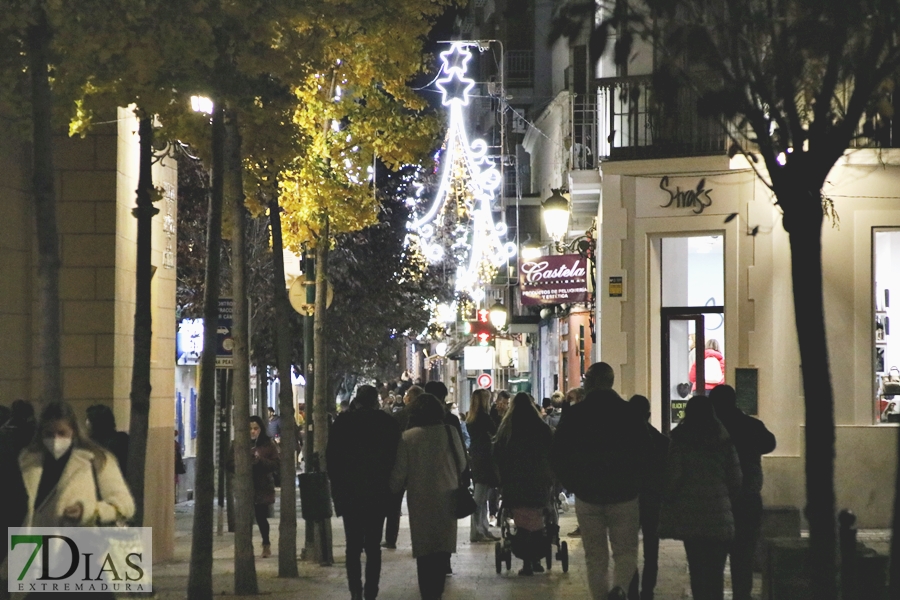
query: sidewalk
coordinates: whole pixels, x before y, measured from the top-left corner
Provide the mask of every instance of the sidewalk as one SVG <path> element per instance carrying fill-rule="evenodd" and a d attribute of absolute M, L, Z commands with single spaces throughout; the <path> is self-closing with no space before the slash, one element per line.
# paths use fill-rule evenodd
<path fill-rule="evenodd" d="M 557 599 L 588 599 L 584 557 L 580 538 L 562 537 L 568 542 L 570 562 L 569 572 L 564 574 L 556 561 L 551 571 L 531 577 L 517 577 L 521 562 L 514 557 L 511 571 L 496 575 L 493 543 L 469 544 L 468 519 L 459 522 L 457 551 L 452 560 L 454 575 L 448 579 L 444 600 Z M 345 547 L 341 520 L 332 519 L 335 564 L 330 568 L 299 561 L 300 579 L 278 579 L 277 574 L 277 558 L 256 559 L 260 595 L 273 600 L 304 598 L 319 600 L 346 600 L 350 597 L 345 577 L 344 562 Z M 193 503 L 176 504 L 175 561 L 154 565 L 154 589 L 156 597 L 162 600 L 185 599 L 189 567 Z M 408 519 L 403 516 L 397 550 L 384 550 L 381 583 L 379 597 L 388 600 L 419 600 L 415 563 L 411 555 Z M 660 549 L 659 580 L 656 590 L 656 600 L 681 600 L 691 597 L 686 559 L 681 541 L 663 540 Z M 233 534 L 226 533 L 221 536 L 214 535 L 214 595 L 233 597 Z M 883 531 L 860 531 L 860 540 L 884 553 L 889 545 L 889 532 Z M 560 525 L 563 535 L 575 529 L 576 522 L 573 509 L 561 515 Z M 278 551 L 278 517 L 270 519 L 273 553 Z M 298 523 L 298 554 L 304 539 L 303 520 Z M 257 557 L 259 553 L 259 533 L 254 524 L 254 538 Z M 758 597 L 761 577 L 757 574 L 754 589 Z M 726 567 L 726 590 L 730 584 Z M 730 591 L 726 591 L 726 599 L 731 598 Z"/>

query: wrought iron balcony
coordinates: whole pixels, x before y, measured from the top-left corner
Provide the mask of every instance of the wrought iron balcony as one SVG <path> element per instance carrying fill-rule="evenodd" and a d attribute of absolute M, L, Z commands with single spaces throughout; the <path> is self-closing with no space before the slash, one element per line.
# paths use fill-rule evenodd
<path fill-rule="evenodd" d="M 714 119 L 698 115 L 696 92 L 685 88 L 675 92 L 675 97 L 660 98 L 654 94 L 651 76 L 597 79 L 598 131 L 598 156 L 614 160 L 620 160 L 724 154 L 728 149 L 727 137 L 720 123 Z"/>

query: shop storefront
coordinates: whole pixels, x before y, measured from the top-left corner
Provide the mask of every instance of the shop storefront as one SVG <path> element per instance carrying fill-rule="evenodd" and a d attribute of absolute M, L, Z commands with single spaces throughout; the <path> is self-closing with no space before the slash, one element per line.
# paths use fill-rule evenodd
<path fill-rule="evenodd" d="M 599 215 L 600 270 L 597 288 L 599 357 L 616 369 L 616 388 L 624 397 L 641 393 L 651 398 L 653 423 L 665 431 L 678 426 L 689 397 L 724 382 L 736 387 L 740 407 L 764 420 L 779 440 L 776 452 L 764 459 L 766 504 L 804 506 L 803 434 L 805 409 L 795 325 L 788 238 L 769 191 L 746 164 L 723 156 L 645 161 L 611 161 L 603 164 L 603 198 Z M 863 527 L 884 527 L 890 523 L 896 450 L 895 422 L 900 420 L 900 386 L 900 188 L 900 166 L 892 166 L 892 157 L 858 152 L 831 172 L 825 193 L 834 203 L 840 222 L 823 226 L 824 295 L 837 427 L 836 485 L 839 506 L 854 509 Z"/>

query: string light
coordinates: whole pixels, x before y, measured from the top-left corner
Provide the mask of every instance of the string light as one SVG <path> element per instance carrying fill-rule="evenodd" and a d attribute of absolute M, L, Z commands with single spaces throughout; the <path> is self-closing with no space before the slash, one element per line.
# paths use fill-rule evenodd
<path fill-rule="evenodd" d="M 485 297 L 483 287 L 491 282 L 499 267 L 515 255 L 516 247 L 512 242 L 503 242 L 507 229 L 503 222 L 495 223 L 491 206 L 501 182 L 501 174 L 488 155 L 488 144 L 482 139 L 469 140 L 465 127 L 463 107 L 469 106 L 470 94 L 475 84 L 474 80 L 466 76 L 467 66 L 472 57 L 466 43 L 453 43 L 449 50 L 440 53 L 442 62 L 441 77 L 436 80 L 436 86 L 442 91 L 442 103 L 450 109 L 450 122 L 442 154 L 443 168 L 435 200 L 428 211 L 420 218 L 410 223 L 410 229 L 418 233 L 425 256 L 434 261 L 443 259 L 443 249 L 436 240 L 437 233 L 456 223 L 452 229 L 453 243 L 450 249 L 459 263 L 456 274 L 456 290 L 479 302 Z"/>

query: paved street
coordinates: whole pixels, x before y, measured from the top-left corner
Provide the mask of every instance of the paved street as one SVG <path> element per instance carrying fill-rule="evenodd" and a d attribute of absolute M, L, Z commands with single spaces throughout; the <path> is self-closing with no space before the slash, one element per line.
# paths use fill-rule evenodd
<path fill-rule="evenodd" d="M 518 577 L 515 573 L 522 564 L 513 558 L 513 570 L 496 575 L 493 544 L 469 544 L 468 519 L 460 522 L 457 553 L 453 558 L 454 575 L 448 579 L 444 600 L 546 599 L 585 599 L 587 586 L 583 552 L 579 538 L 566 538 L 570 551 L 570 570 L 564 575 L 556 563 L 551 572 L 531 577 Z M 326 600 L 349 599 L 345 578 L 343 530 L 340 519 L 333 520 L 335 564 L 328 568 L 300 561 L 300 579 L 277 579 L 277 558 L 256 559 L 261 594 L 271 599 L 306 598 Z M 154 587 L 159 599 L 185 598 L 191 538 L 192 503 L 176 505 L 176 561 L 154 566 Z M 384 550 L 380 597 L 389 600 L 415 600 L 419 598 L 416 579 L 415 563 L 411 556 L 408 519 L 402 518 L 398 550 Z M 689 582 L 684 551 L 680 542 L 664 540 L 661 546 L 659 583 L 656 596 L 657 600 L 680 600 L 690 597 Z M 231 594 L 233 589 L 233 549 L 232 534 L 214 536 L 215 595 Z M 860 539 L 883 552 L 887 552 L 888 538 L 886 531 L 860 532 Z M 564 534 L 576 528 L 573 508 L 561 517 L 561 529 Z M 272 526 L 272 549 L 276 552 L 278 541 L 277 519 L 269 519 Z M 298 530 L 298 538 L 302 547 L 303 525 L 301 520 Z M 254 525 L 257 556 L 259 551 L 259 534 Z M 760 580 L 758 574 L 754 591 L 759 594 Z"/>

